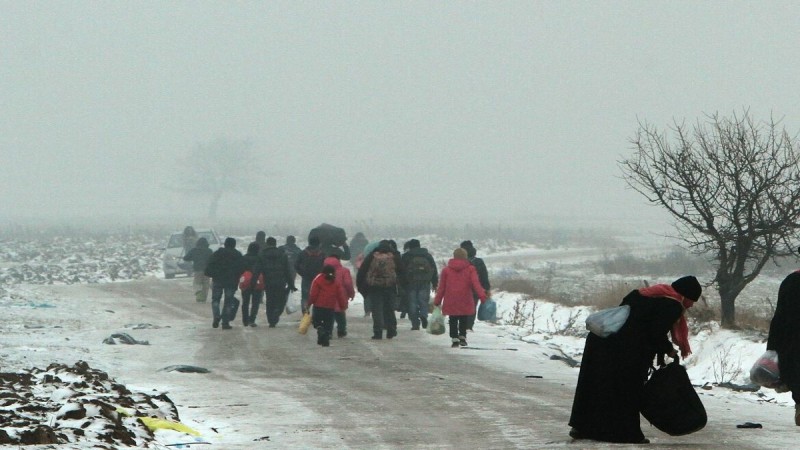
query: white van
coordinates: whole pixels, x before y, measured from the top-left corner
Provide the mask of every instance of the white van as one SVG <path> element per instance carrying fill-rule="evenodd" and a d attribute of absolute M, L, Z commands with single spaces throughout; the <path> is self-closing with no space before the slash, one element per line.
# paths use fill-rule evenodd
<path fill-rule="evenodd" d="M 171 279 L 178 275 L 182 275 L 193 276 L 192 261 L 183 261 L 183 257 L 185 253 L 183 245 L 183 231 L 171 233 L 166 245 L 163 260 L 163 270 L 165 279 Z M 206 238 L 209 244 L 209 248 L 213 251 L 223 245 L 216 233 L 213 229 L 195 229 L 198 238 Z"/>

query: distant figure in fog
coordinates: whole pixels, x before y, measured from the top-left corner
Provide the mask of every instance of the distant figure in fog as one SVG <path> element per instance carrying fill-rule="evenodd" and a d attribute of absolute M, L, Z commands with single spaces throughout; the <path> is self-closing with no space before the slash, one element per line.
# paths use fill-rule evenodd
<path fill-rule="evenodd" d="M 195 247 L 190 250 L 183 258 L 184 261 L 191 261 L 193 264 L 193 286 L 195 294 L 195 298 L 197 302 L 207 302 L 208 294 L 210 287 L 210 278 L 204 274 L 205 269 L 210 258 L 213 253 L 206 238 L 202 237 L 196 241 Z"/>
<path fill-rule="evenodd" d="M 351 240 L 349 246 L 352 257 L 351 261 L 354 269 L 358 270 L 359 267 L 365 256 L 363 253 L 365 248 L 368 243 L 368 240 L 362 232 L 357 232 Z"/>
<path fill-rule="evenodd" d="M 206 267 L 205 274 L 212 278 L 212 313 L 213 317 L 212 328 L 218 328 L 221 321 L 223 329 L 232 329 L 230 322 L 235 315 L 238 308 L 238 301 L 235 297 L 240 278 L 244 270 L 244 264 L 243 255 L 236 248 L 236 239 L 229 237 L 224 240 L 224 246 L 213 253 Z M 220 311 L 220 304 L 224 293 L 224 303 Z"/>
<path fill-rule="evenodd" d="M 788 274 L 782 282 L 779 288 L 777 304 L 774 315 L 770 324 L 767 350 L 773 350 L 777 352 L 780 377 L 781 381 L 786 385 L 792 393 L 792 397 L 795 403 L 795 424 L 800 427 L 800 270 Z"/>
<path fill-rule="evenodd" d="M 260 253 L 266 246 L 265 239 L 266 241 L 266 232 L 264 231 L 259 231 L 256 233 L 255 240 L 254 239 L 253 243 L 257 244 Z"/>

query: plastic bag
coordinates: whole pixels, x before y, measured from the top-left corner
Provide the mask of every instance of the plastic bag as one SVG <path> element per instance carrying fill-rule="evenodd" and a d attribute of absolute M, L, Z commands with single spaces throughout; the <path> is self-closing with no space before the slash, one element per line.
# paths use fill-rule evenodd
<path fill-rule="evenodd" d="M 768 350 L 759 357 L 750 370 L 750 378 L 753 383 L 782 392 L 785 392 L 783 383 L 780 378 L 778 355 L 774 350 Z"/>
<path fill-rule="evenodd" d="M 298 330 L 299 333 L 305 335 L 310 327 L 312 321 L 311 314 L 305 312 L 300 322 Z"/>
<path fill-rule="evenodd" d="M 443 314 L 440 307 L 435 307 L 435 308 L 431 316 L 431 319 L 428 325 L 427 329 L 430 334 L 436 335 L 440 335 L 445 333 L 445 323 Z"/>
<path fill-rule="evenodd" d="M 481 303 L 478 310 L 477 315 L 478 320 L 483 321 L 497 321 L 496 310 L 496 303 L 490 298 L 485 301 L 486 302 Z"/>
<path fill-rule="evenodd" d="M 630 305 L 623 305 L 616 307 L 602 310 L 589 315 L 586 320 L 586 326 L 589 331 L 600 337 L 604 338 L 619 331 L 626 321 L 630 313 Z"/>

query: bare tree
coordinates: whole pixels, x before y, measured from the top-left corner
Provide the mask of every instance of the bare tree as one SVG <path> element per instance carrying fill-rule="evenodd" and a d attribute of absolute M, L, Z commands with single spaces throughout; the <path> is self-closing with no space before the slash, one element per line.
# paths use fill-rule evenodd
<path fill-rule="evenodd" d="M 247 192 L 253 188 L 254 177 L 243 177 L 240 169 L 255 159 L 252 152 L 253 144 L 248 140 L 234 140 L 224 137 L 220 137 L 206 143 L 198 143 L 180 162 L 178 183 L 168 186 L 173 190 L 189 195 L 200 196 L 208 196 L 210 201 L 208 217 L 212 222 L 216 219 L 220 200 L 225 193 L 236 192 Z"/>
<path fill-rule="evenodd" d="M 640 122 L 636 136 L 632 139 L 636 152 L 631 158 L 620 162 L 624 177 L 629 186 L 646 197 L 650 203 L 664 207 L 675 219 L 679 236 L 695 253 L 712 255 L 717 267 L 714 280 L 720 296 L 722 327 L 736 328 L 735 300 L 748 283 L 752 282 L 770 259 L 791 255 L 800 229 L 800 157 L 796 136 L 790 136 L 778 121 L 755 122 L 746 109 L 742 114 L 724 118 L 714 113 L 690 127 L 676 121 L 668 131 L 661 132 L 649 124 Z"/>

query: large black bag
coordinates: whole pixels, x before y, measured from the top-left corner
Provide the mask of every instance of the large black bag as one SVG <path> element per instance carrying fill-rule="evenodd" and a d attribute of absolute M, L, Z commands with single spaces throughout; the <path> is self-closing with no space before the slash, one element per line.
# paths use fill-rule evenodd
<path fill-rule="evenodd" d="M 309 240 L 313 237 L 319 238 L 321 246 L 329 245 L 340 246 L 347 243 L 347 237 L 344 229 L 336 226 L 325 223 L 323 223 L 309 232 Z"/>
<path fill-rule="evenodd" d="M 685 368 L 676 360 L 666 366 L 654 371 L 644 387 L 644 396 L 641 409 L 641 413 L 653 426 L 670 435 L 677 436 L 689 434 L 700 430 L 707 424 L 707 417 L 705 409 L 699 397 L 691 383 Z"/>

